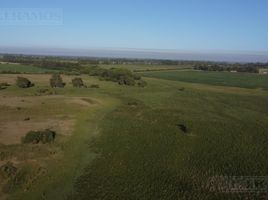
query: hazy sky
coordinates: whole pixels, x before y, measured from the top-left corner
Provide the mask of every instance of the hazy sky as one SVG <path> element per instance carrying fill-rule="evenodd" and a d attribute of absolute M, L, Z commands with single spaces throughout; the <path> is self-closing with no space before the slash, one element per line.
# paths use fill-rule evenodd
<path fill-rule="evenodd" d="M 26 8 L 32 11 L 31 8 L 59 8 L 59 15 L 62 10 L 62 23 L 52 25 L 48 23 L 44 25 L 40 24 L 36 21 L 32 24 L 28 26 L 19 21 L 12 25 L 14 18 L 12 23 L 5 23 L 6 17 L 0 9 L 0 46 L 5 47 L 9 46 L 32 47 L 85 48 L 127 48 L 150 49 L 170 49 L 186 51 L 199 51 L 214 52 L 214 50 L 228 52 L 240 51 L 261 52 L 268 52 L 268 0 L 86 0 L 43 0 L 0 0 L 0 8 Z"/>

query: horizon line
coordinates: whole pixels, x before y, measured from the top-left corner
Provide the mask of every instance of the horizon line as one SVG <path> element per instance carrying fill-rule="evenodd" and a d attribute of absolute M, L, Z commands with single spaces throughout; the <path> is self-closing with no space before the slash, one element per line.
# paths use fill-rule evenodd
<path fill-rule="evenodd" d="M 259 62 L 264 63 L 268 62 L 268 52 L 264 51 L 254 51 L 240 50 L 236 51 L 218 50 L 188 50 L 166 49 L 157 49 L 135 48 L 113 47 L 74 48 L 39 46 L 0 46 L 0 54 L 23 54 L 27 55 L 60 56 L 86 57 L 113 58 L 145 59 L 174 60 L 183 60 L 204 61 L 227 62 L 241 62 L 245 63 L 254 62 Z"/>

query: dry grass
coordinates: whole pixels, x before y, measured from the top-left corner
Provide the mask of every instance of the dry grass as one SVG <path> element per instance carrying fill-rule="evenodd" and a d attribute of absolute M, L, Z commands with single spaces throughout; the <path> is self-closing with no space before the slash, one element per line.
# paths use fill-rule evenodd
<path fill-rule="evenodd" d="M 24 74 L 20 75 L 14 74 L 1 74 L 1 82 L 6 82 L 10 84 L 14 84 L 16 83 L 16 79 L 18 76 L 22 76 L 32 81 L 33 82 L 37 82 L 41 84 L 49 84 L 49 80 L 51 76 L 52 75 L 46 74 Z"/>
<path fill-rule="evenodd" d="M 100 103 L 97 100 L 88 98 L 78 97 L 66 97 L 62 95 L 40 96 L 25 96 L 21 97 L 15 96 L 8 96 L 0 95 L 0 107 L 2 112 L 0 114 L 0 144 L 8 145 L 13 144 L 18 144 L 21 142 L 21 138 L 28 132 L 32 130 L 37 130 L 50 129 L 55 131 L 61 135 L 67 136 L 71 135 L 74 128 L 75 124 L 74 116 L 67 114 L 62 113 L 65 109 L 70 108 L 75 108 L 82 109 L 91 107 Z"/>
<path fill-rule="evenodd" d="M 92 106 L 100 103 L 96 100 L 91 99 L 89 98 L 77 97 L 73 97 L 71 98 L 65 99 L 65 102 L 68 103 L 76 104 L 82 106 Z"/>
<path fill-rule="evenodd" d="M 72 132 L 75 122 L 75 120 L 69 119 L 70 120 L 49 119 L 43 119 L 41 120 L 17 121 L 11 121 L 1 122 L 0 125 L 0 143 L 7 145 L 14 144 L 18 144 L 21 142 L 21 138 L 28 132 L 32 130 L 39 130 L 50 129 L 55 131 L 59 134 L 64 135 L 70 135 Z"/>
<path fill-rule="evenodd" d="M 10 96 L 6 96 L 0 95 L 0 104 L 1 106 L 14 107 L 28 107 L 32 106 L 38 102 L 39 102 L 37 98 L 22 97 Z"/>

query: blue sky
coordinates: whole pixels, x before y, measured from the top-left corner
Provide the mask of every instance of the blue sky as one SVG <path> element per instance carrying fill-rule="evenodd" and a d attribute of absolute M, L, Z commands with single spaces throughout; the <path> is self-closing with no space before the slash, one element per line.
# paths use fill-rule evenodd
<path fill-rule="evenodd" d="M 85 1 L 81 0 L 47 0 L 43 1 L 33 0 L 0 0 L 0 8 L 59 8 L 63 10 L 63 25 L 26 26 L 22 25 L 14 26 L 0 25 L 0 45 L 3 47 L 28 47 L 83 48 L 87 49 L 96 48 L 126 48 L 149 49 L 168 49 L 184 51 L 215 52 L 235 52 L 239 51 L 260 52 L 268 52 L 268 0 L 89 0 Z"/>

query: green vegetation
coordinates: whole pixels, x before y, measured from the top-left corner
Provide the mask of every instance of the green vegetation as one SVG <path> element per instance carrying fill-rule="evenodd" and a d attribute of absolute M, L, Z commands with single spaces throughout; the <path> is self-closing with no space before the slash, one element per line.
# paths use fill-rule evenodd
<path fill-rule="evenodd" d="M 79 87 L 77 88 L 85 87 L 85 86 L 82 79 L 77 77 L 73 79 L 72 80 L 73 87 Z"/>
<path fill-rule="evenodd" d="M 35 144 L 42 143 L 44 144 L 52 142 L 55 140 L 56 134 L 55 132 L 48 129 L 47 129 L 43 131 L 31 131 L 27 133 L 25 137 L 22 138 L 22 143 L 28 143 Z"/>
<path fill-rule="evenodd" d="M 40 88 L 42 89 L 37 89 L 36 93 L 35 91 L 35 96 L 43 96 L 52 95 L 56 95 L 57 93 L 55 90 L 46 88 Z"/>
<path fill-rule="evenodd" d="M 141 80 L 141 77 L 138 75 L 131 72 L 130 70 L 121 68 L 113 68 L 109 69 L 99 68 L 95 68 L 91 71 L 90 75 L 93 76 L 99 76 L 101 81 L 102 80 L 109 81 L 118 82 L 119 85 L 124 85 L 133 86 L 137 83 L 135 82 Z"/>
<path fill-rule="evenodd" d="M 61 74 L 55 73 L 54 73 L 51 78 L 50 81 L 50 86 L 53 88 L 61 88 L 65 87 L 66 83 L 64 83 L 60 75 Z"/>
<path fill-rule="evenodd" d="M 13 177 L 10 177 L 10 179 L 8 179 L 7 183 L 4 185 L 3 190 L 6 193 L 11 193 L 15 191 L 21 187 L 25 182 L 27 178 L 27 172 L 23 170 L 19 170 Z"/>
<path fill-rule="evenodd" d="M 44 73 L 53 72 L 53 70 L 46 69 L 34 66 L 28 65 L 19 64 L 15 64 L 9 63 L 11 64 L 0 64 L 0 73 L 5 74 L 21 74 L 26 73 L 31 74 L 39 74 Z"/>
<path fill-rule="evenodd" d="M 146 87 L 147 86 L 147 82 L 143 80 L 141 80 L 137 82 L 137 85 L 140 87 Z"/>
<path fill-rule="evenodd" d="M 94 84 L 90 85 L 90 88 L 99 88 L 99 85 L 97 84 Z"/>
<path fill-rule="evenodd" d="M 33 83 L 29 80 L 27 78 L 21 77 L 17 77 L 16 84 L 19 88 L 29 88 L 34 86 L 34 83 Z"/>
<path fill-rule="evenodd" d="M 102 134 L 91 142 L 89 152 L 93 151 L 99 155 L 85 170 L 84 174 L 78 179 L 75 186 L 76 192 L 70 195 L 69 199 L 168 199 L 243 199 L 243 194 L 221 193 L 215 193 L 204 187 L 209 181 L 211 177 L 219 175 L 224 176 L 267 176 L 266 167 L 268 163 L 266 157 L 268 153 L 266 148 L 267 138 L 265 131 L 268 127 L 266 121 L 268 117 L 268 97 L 266 92 L 256 92 L 252 90 L 245 90 L 224 88 L 220 89 L 210 86 L 194 85 L 157 79 L 147 79 L 150 83 L 146 89 L 142 90 L 131 89 L 127 94 L 123 91 L 117 94 L 122 98 L 122 105 L 109 114 L 102 123 Z M 186 88 L 178 92 L 178 88 Z"/>
<path fill-rule="evenodd" d="M 253 89 L 258 88 L 268 89 L 268 76 L 261 76 L 257 74 L 241 73 L 219 72 L 209 72 L 189 71 L 176 71 L 171 72 L 153 72 L 143 73 L 144 76 L 149 77 L 159 78 L 169 80 L 180 81 L 194 83 L 208 84 L 210 85 L 227 86 L 234 87 L 249 88 Z"/>
<path fill-rule="evenodd" d="M 256 63 L 238 64 L 240 63 L 232 64 L 228 63 L 228 64 L 223 63 L 223 64 L 214 63 L 212 64 L 203 64 L 195 65 L 194 68 L 195 70 L 210 71 L 221 71 L 238 72 L 256 73 L 258 73 L 260 68 L 265 67 L 268 65 L 260 63 Z"/>
<path fill-rule="evenodd" d="M 4 83 L 0 83 L 0 90 L 6 89 L 6 88 L 10 86 L 11 85 L 5 82 Z"/>
<path fill-rule="evenodd" d="M 110 69 L 94 76 L 81 75 L 84 84 L 92 88 L 100 86 L 98 90 L 85 88 L 76 89 L 72 85 L 72 81 L 76 76 L 61 75 L 61 80 L 67 83 L 63 89 L 49 88 L 59 95 L 46 96 L 48 75 L 41 78 L 37 75 L 31 76 L 38 88 L 32 88 L 25 90 L 15 87 L 9 87 L 1 92 L 3 100 L 8 97 L 14 101 L 14 96 L 23 98 L 32 97 L 22 102 L 19 98 L 17 107 L 8 107 L 8 103 L 0 104 L 1 112 L 0 118 L 1 122 L 10 115 L 9 119 L 21 121 L 29 116 L 31 120 L 37 118 L 57 116 L 62 120 L 68 118 L 75 119 L 75 124 L 69 136 L 59 134 L 54 142 L 44 145 L 0 145 L 0 158 L 6 162 L 13 159 L 20 163 L 13 166 L 18 170 L 5 183 L 4 190 L 10 195 L 10 199 L 30 200 L 45 199 L 69 200 L 74 199 L 107 199 L 111 200 L 140 199 L 182 200 L 195 199 L 217 200 L 230 199 L 245 199 L 245 194 L 248 199 L 261 199 L 261 193 L 253 197 L 243 193 L 223 193 L 212 191 L 207 186 L 211 179 L 216 176 L 267 176 L 268 156 L 267 142 L 268 138 L 266 131 L 268 127 L 268 94 L 266 90 L 245 89 L 264 87 L 267 79 L 255 74 L 239 73 L 182 71 L 158 72 L 149 72 L 144 74 L 153 78 L 140 77 L 121 69 Z M 118 85 L 118 81 L 121 76 L 131 77 L 138 86 L 145 80 L 143 87 L 122 87 Z M 109 82 L 99 80 L 104 72 L 106 80 L 113 80 Z M 28 104 L 31 101 L 36 103 L 31 108 Z M 36 96 L 37 91 L 44 95 Z M 20 106 L 21 110 L 16 110 Z"/>
<path fill-rule="evenodd" d="M 7 162 L 7 163 L 1 166 L 0 169 L 0 177 L 3 176 L 1 177 L 7 178 L 12 177 L 16 174 L 17 170 L 17 169 L 13 164 L 12 162 Z"/>

